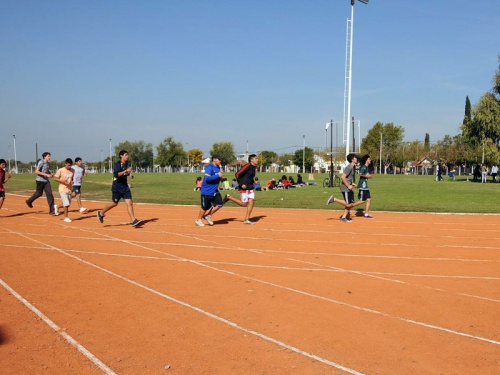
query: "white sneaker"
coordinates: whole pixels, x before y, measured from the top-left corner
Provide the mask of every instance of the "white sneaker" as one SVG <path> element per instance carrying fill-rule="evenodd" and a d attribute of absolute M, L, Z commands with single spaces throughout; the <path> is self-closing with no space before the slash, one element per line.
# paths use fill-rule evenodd
<path fill-rule="evenodd" d="M 68 217 L 65 217 L 63 221 L 68 223 L 73 221 Z"/>
<path fill-rule="evenodd" d="M 82 213 L 88 210 L 87 209 L 87 208 L 82 207 L 78 210 Z"/>
<path fill-rule="evenodd" d="M 202 222 L 203 221 L 199 219 L 195 221 L 195 224 L 200 227 L 204 227 L 206 225 Z"/>
<path fill-rule="evenodd" d="M 54 215 L 57 216 L 59 215 L 58 206 L 59 205 L 54 205 Z"/>
<path fill-rule="evenodd" d="M 255 223 L 249 220 L 244 220 L 243 223 L 246 224 L 254 225 Z"/>
<path fill-rule="evenodd" d="M 212 220 L 211 215 L 206 215 L 204 218 L 211 227 L 212 225 L 213 227 L 214 223 Z"/>

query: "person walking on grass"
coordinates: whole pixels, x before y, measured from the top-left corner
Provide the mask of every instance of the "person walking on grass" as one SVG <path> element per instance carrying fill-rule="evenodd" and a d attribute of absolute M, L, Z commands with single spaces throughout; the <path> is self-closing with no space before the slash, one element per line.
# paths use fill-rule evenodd
<path fill-rule="evenodd" d="M 64 213 L 64 222 L 68 223 L 72 221 L 69 217 L 68 214 L 71 201 L 73 186 L 73 182 L 74 172 L 72 168 L 73 163 L 72 159 L 68 158 L 64 162 L 64 167 L 59 169 L 54 176 L 54 180 L 59 183 L 59 189 L 58 189 L 62 202 Z M 54 214 L 58 215 L 58 211 Z"/>
<path fill-rule="evenodd" d="M 5 193 L 4 184 L 11 178 L 11 174 L 6 174 L 5 169 L 6 165 L 6 161 L 4 159 L 0 159 L 0 209 L 2 208 L 5 198 Z"/>
<path fill-rule="evenodd" d="M 212 219 L 212 215 L 216 213 L 223 205 L 222 198 L 219 190 L 219 186 L 222 176 L 220 169 L 222 161 L 222 157 L 215 153 L 212 157 L 212 163 L 205 167 L 205 172 L 200 191 L 201 195 L 201 207 L 195 224 L 200 227 L 204 227 L 205 225 L 202 219 L 205 219 L 210 226 L 215 225 Z"/>
<path fill-rule="evenodd" d="M 246 207 L 247 208 L 243 224 L 255 224 L 250 218 L 254 205 L 255 200 L 254 183 L 255 176 L 258 163 L 258 158 L 256 154 L 251 154 L 248 159 L 248 163 L 243 166 L 236 174 L 237 181 L 241 199 L 238 199 L 226 194 L 223 200 L 224 205 L 229 201 L 233 202 L 242 207 Z"/>
<path fill-rule="evenodd" d="M 51 154 L 48 152 L 44 152 L 42 155 L 42 159 L 39 161 L 35 170 L 36 178 L 36 190 L 34 193 L 29 199 L 25 201 L 29 208 L 33 208 L 33 202 L 40 197 L 45 193 L 47 201 L 49 208 L 49 214 L 57 214 L 58 209 L 57 206 L 54 206 L 54 199 L 51 187 L 50 180 L 53 176 L 50 170 L 50 166 Z"/>
<path fill-rule="evenodd" d="M 72 197 L 76 198 L 80 213 L 84 212 L 88 209 L 82 206 L 81 199 L 81 189 L 82 181 L 83 177 L 87 175 L 84 167 L 82 166 L 83 162 L 81 157 L 77 157 L 75 160 L 75 165 L 71 166 L 74 173 L 73 180 Z"/>
<path fill-rule="evenodd" d="M 128 175 L 133 180 L 132 167 L 128 167 L 129 153 L 122 149 L 119 153 L 120 160 L 115 163 L 113 171 L 112 196 L 112 202 L 106 206 L 101 210 L 97 211 L 98 220 L 103 223 L 106 212 L 112 209 L 118 205 L 119 201 L 123 198 L 127 204 L 127 208 L 131 221 L 131 225 L 135 227 L 142 222 L 135 217 L 131 191 L 127 179 Z"/>

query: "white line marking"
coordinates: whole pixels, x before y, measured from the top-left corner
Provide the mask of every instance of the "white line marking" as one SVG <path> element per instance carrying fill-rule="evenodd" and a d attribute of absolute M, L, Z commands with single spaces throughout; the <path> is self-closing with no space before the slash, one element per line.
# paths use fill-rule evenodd
<path fill-rule="evenodd" d="M 0 278 L 0 284 L 8 291 L 13 295 L 29 309 L 39 317 L 56 332 L 62 336 L 65 340 L 73 346 L 80 352 L 85 355 L 88 359 L 102 370 L 107 374 L 111 375 L 116 373 L 108 367 L 89 351 L 85 347 L 80 344 L 68 334 L 64 331 L 50 319 L 25 299 L 18 293 L 13 289 L 4 281 Z"/>
<path fill-rule="evenodd" d="M 227 319 L 221 317 L 197 307 L 167 295 L 137 282 L 78 257 L 54 246 L 49 244 L 44 244 L 48 247 L 65 255 L 122 280 L 180 305 L 193 310 L 199 313 L 228 325 L 241 331 L 250 334 L 287 349 L 298 354 L 312 359 L 322 363 L 354 375 L 364 375 L 364 374 L 355 370 L 346 367 L 295 347 L 258 332 L 245 328 Z M 19 235 L 26 238 L 30 238 L 21 233 L 17 233 Z M 39 240 L 32 239 L 32 241 L 42 244 Z M 12 233 L 16 233 L 8 229 L 6 230 Z M 129 241 L 122 241 L 126 243 Z M 208 267 L 203 265 L 201 266 Z"/>

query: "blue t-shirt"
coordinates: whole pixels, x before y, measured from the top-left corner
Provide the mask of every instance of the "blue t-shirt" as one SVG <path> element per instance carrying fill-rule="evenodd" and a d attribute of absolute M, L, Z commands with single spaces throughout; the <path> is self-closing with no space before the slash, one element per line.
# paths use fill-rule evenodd
<path fill-rule="evenodd" d="M 128 168 L 128 163 L 122 163 L 119 161 L 114 164 L 113 175 L 112 191 L 114 192 L 121 193 L 125 193 L 130 190 L 127 179 L 127 174 L 118 177 L 118 173 L 124 171 Z"/>
<path fill-rule="evenodd" d="M 208 195 L 212 196 L 220 193 L 218 188 L 220 182 L 220 178 L 218 174 L 220 172 L 220 168 L 210 163 L 205 169 L 205 173 L 203 183 L 200 191 L 202 195 Z"/>

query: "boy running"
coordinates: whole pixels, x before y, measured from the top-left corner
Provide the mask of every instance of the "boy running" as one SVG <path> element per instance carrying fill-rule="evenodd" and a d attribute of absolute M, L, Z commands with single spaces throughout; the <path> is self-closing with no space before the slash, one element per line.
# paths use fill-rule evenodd
<path fill-rule="evenodd" d="M 215 154 L 212 157 L 212 163 L 205 167 L 205 173 L 200 192 L 201 192 L 201 207 L 199 213 L 198 218 L 195 222 L 196 226 L 204 227 L 205 225 L 202 220 L 204 218 L 210 226 L 214 225 L 212 219 L 212 215 L 220 209 L 223 205 L 219 189 L 219 185 L 222 175 L 220 168 L 222 161 L 221 155 Z"/>
<path fill-rule="evenodd" d="M 36 190 L 34 193 L 29 199 L 25 201 L 29 208 L 33 208 L 33 202 L 40 197 L 45 193 L 49 207 L 49 214 L 56 214 L 57 209 L 54 205 L 54 199 L 51 187 L 50 180 L 53 176 L 50 170 L 50 166 L 51 154 L 48 152 L 44 152 L 42 155 L 42 159 L 39 161 L 35 170 L 35 174 L 37 174 L 36 181 Z"/>
<path fill-rule="evenodd" d="M 80 211 L 81 213 L 85 212 L 88 208 L 83 207 L 81 201 L 81 189 L 82 181 L 83 177 L 87 175 L 85 169 L 82 165 L 82 158 L 78 157 L 75 159 L 75 163 L 72 167 L 74 174 L 73 178 L 73 182 L 72 197 L 75 197 Z"/>
<path fill-rule="evenodd" d="M 372 175 L 369 172 L 369 166 L 371 163 L 371 157 L 367 154 L 362 157 L 361 162 L 361 167 L 359 173 L 360 180 L 358 186 L 359 191 L 358 194 L 358 200 L 362 202 L 366 202 L 366 206 L 364 214 L 364 217 L 370 219 L 374 217 L 369 214 L 369 212 L 371 202 L 371 198 L 370 191 L 368 185 L 368 179 L 372 179 Z"/>
<path fill-rule="evenodd" d="M 69 206 L 70 208 L 71 201 L 73 182 L 74 173 L 72 169 L 73 161 L 68 157 L 65 161 L 64 167 L 59 169 L 54 176 L 55 181 L 59 182 L 59 192 L 62 202 L 64 213 L 64 222 L 68 223 L 72 221 L 68 216 Z"/>
<path fill-rule="evenodd" d="M 5 183 L 11 178 L 11 174 L 6 174 L 5 169 L 6 165 L 6 161 L 4 159 L 0 159 L 0 209 L 2 208 L 5 198 L 5 194 L 4 183 Z"/>
<path fill-rule="evenodd" d="M 223 200 L 223 204 L 230 200 L 242 207 L 247 207 L 245 218 L 243 222 L 245 224 L 255 224 L 254 222 L 249 220 L 254 206 L 255 197 L 254 186 L 254 180 L 258 163 L 258 158 L 255 154 L 251 154 L 248 159 L 248 163 L 241 168 L 236 174 L 236 177 L 241 200 L 238 199 L 226 194 Z"/>
<path fill-rule="evenodd" d="M 136 218 L 135 218 L 133 206 L 132 195 L 128 184 L 127 177 L 128 175 L 133 180 L 132 167 L 128 166 L 129 153 L 122 149 L 119 153 L 120 160 L 115 163 L 113 171 L 112 196 L 112 203 L 109 204 L 102 210 L 97 211 L 98 220 L 103 223 L 106 212 L 112 209 L 118 205 L 119 201 L 123 198 L 127 204 L 127 208 L 131 221 L 131 225 L 135 227 L 142 222 Z"/>

